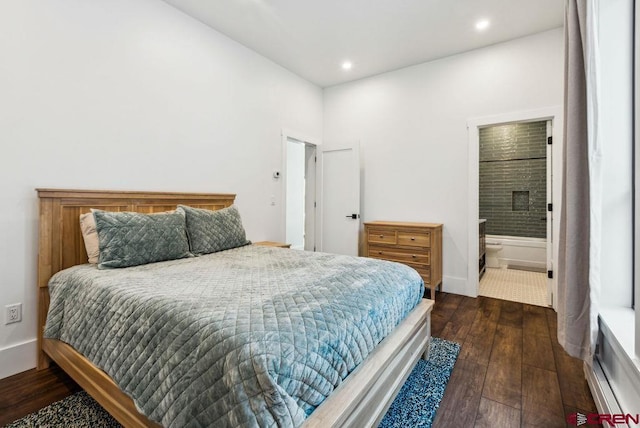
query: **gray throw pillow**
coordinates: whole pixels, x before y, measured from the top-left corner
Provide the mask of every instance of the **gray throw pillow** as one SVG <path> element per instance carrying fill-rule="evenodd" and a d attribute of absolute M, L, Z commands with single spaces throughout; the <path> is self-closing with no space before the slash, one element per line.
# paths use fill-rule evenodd
<path fill-rule="evenodd" d="M 199 209 L 187 206 L 180 205 L 178 206 L 186 212 L 186 224 L 191 253 L 198 255 L 207 254 L 250 244 L 251 242 L 246 239 L 246 234 L 237 208 L 234 206 L 215 211 L 204 209 Z"/>
<path fill-rule="evenodd" d="M 98 268 L 117 268 L 140 265 L 155 262 L 184 258 L 190 256 L 188 239 L 186 234 L 185 213 L 181 209 L 173 213 L 161 214 L 146 214 L 131 212 L 113 212 L 94 210 L 94 214 L 99 242 Z"/>

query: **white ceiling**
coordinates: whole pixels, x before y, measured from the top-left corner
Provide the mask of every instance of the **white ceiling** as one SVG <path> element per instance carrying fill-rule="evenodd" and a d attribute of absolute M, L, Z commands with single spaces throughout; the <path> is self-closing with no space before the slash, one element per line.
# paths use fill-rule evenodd
<path fill-rule="evenodd" d="M 329 86 L 436 59 L 562 26 L 563 22 L 564 0 L 164 0 L 170 4 L 302 77 L 322 87 Z M 490 20 L 490 27 L 482 33 L 475 30 L 475 23 L 482 18 Z M 344 71 L 340 66 L 347 59 L 353 63 L 352 70 Z"/>

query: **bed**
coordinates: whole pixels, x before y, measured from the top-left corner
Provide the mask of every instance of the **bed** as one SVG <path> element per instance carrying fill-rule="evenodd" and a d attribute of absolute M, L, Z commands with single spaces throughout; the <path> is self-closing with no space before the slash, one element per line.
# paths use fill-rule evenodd
<path fill-rule="evenodd" d="M 38 334 L 38 368 L 46 368 L 52 359 L 62 368 L 120 422 L 126 426 L 158 426 L 140 412 L 129 395 L 121 390 L 114 380 L 89 359 L 62 340 L 45 338 L 43 334 L 50 302 L 48 284 L 53 275 L 67 268 L 83 273 L 88 273 L 85 263 L 87 258 L 78 224 L 78 216 L 93 207 L 108 211 L 129 211 L 145 213 L 154 213 L 173 209 L 179 204 L 215 210 L 231 206 L 236 195 L 145 192 L 118 192 L 39 189 L 40 209 L 40 235 L 38 266 L 39 329 Z M 427 352 L 430 338 L 430 313 L 433 302 L 422 299 L 395 328 L 366 357 L 349 375 L 304 421 L 304 426 L 375 426 L 380 420 L 418 359 Z M 234 267 L 249 257 L 270 260 L 292 258 L 291 264 L 297 264 L 293 252 L 274 254 L 273 252 L 286 252 L 291 250 L 258 248 L 241 248 L 224 253 L 223 257 Z M 172 269 L 177 269 L 194 261 L 184 260 L 165 264 Z M 207 257 L 203 257 L 195 263 L 204 263 Z M 364 258 L 356 263 L 368 263 Z M 344 259 L 338 263 L 354 262 Z M 93 328 L 85 322 L 85 328 Z"/>

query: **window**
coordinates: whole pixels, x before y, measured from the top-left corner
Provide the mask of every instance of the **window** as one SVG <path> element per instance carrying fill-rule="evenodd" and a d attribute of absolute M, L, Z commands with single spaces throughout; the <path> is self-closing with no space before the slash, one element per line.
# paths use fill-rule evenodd
<path fill-rule="evenodd" d="M 633 65 L 634 69 L 633 81 L 634 99 L 633 105 L 634 123 L 633 131 L 634 167 L 634 181 L 635 185 L 634 192 L 634 287 L 632 295 L 633 303 L 633 307 L 635 314 L 635 354 L 636 358 L 640 358 L 640 148 L 638 140 L 640 137 L 640 7 L 635 6 L 634 1 L 634 37 L 635 41 L 634 46 L 634 61 Z"/>

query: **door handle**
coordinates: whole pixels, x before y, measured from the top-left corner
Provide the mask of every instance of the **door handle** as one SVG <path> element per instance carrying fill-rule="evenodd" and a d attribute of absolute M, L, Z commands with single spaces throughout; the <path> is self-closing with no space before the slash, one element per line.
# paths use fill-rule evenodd
<path fill-rule="evenodd" d="M 360 217 L 359 214 L 349 214 L 351 215 L 347 215 L 346 218 L 357 219 Z"/>

